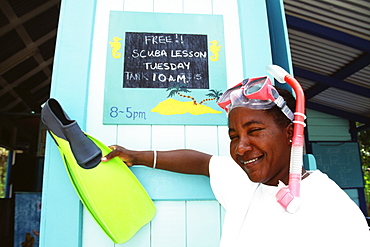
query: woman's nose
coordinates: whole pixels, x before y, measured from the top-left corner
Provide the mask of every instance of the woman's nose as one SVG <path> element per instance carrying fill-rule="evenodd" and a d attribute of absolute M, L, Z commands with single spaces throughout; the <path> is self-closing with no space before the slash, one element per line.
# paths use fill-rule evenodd
<path fill-rule="evenodd" d="M 242 138 L 236 146 L 236 151 L 235 149 L 236 154 L 241 155 L 242 155 L 246 152 L 252 150 L 252 147 L 250 143 L 249 142 L 248 138 Z"/>

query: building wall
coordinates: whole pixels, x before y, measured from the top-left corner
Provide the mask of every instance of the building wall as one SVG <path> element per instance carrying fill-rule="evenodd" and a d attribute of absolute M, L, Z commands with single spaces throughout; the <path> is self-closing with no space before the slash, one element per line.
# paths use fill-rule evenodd
<path fill-rule="evenodd" d="M 196 14 L 223 15 L 224 20 L 227 73 L 228 82 L 233 85 L 242 80 L 243 76 L 238 11 L 237 1 L 184 0 L 158 1 L 128 1 L 97 1 L 95 25 L 88 96 L 87 123 L 86 128 L 89 133 L 108 144 L 118 144 L 131 149 L 146 150 L 163 150 L 185 148 L 200 150 L 212 154 L 224 155 L 228 153 L 227 130 L 226 126 L 147 125 L 102 125 L 104 80 L 106 74 L 100 69 L 105 67 L 107 34 L 110 10 Z M 149 182 L 145 177 L 140 179 L 153 199 L 157 208 L 157 213 L 153 221 L 140 230 L 129 242 L 118 246 L 218 246 L 221 234 L 222 209 L 212 195 L 204 198 L 193 199 L 190 191 L 201 187 L 209 187 L 208 178 L 204 184 L 197 183 L 187 184 L 187 177 L 177 176 L 176 181 L 183 180 L 187 188 L 178 188 L 168 192 L 166 188 L 175 186 L 160 175 L 151 173 L 150 176 L 158 176 Z M 112 243 L 99 228 L 88 213 L 84 210 L 82 238 L 82 246 L 112 246 Z M 148 187 L 156 187 L 155 191 Z M 156 180 L 162 181 L 160 185 Z"/>
<path fill-rule="evenodd" d="M 309 134 L 309 140 L 312 141 L 351 141 L 351 136 L 349 130 L 350 128 L 348 120 L 327 114 L 312 110 L 307 109 L 307 126 Z"/>
<path fill-rule="evenodd" d="M 309 136 L 309 142 L 334 142 L 343 143 L 351 141 L 351 135 L 349 131 L 350 127 L 349 121 L 345 119 L 316 111 L 307 109 L 307 125 Z M 353 188 L 345 188 L 341 187 L 348 195 L 363 211 L 366 215 L 366 207 L 363 194 L 364 189 L 363 187 Z M 361 173 L 361 165 L 359 161 L 354 163 L 348 163 L 347 166 L 353 169 L 352 173 L 356 171 Z M 354 161 L 349 159 L 349 162 L 353 162 Z M 347 174 L 343 174 L 344 177 Z M 338 168 L 338 173 L 340 173 L 339 170 Z"/>

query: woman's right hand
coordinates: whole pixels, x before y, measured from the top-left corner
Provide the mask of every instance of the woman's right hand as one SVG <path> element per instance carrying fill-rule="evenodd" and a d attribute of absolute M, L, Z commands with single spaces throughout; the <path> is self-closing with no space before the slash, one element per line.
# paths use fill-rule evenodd
<path fill-rule="evenodd" d="M 125 162 L 127 166 L 131 166 L 135 163 L 135 159 L 133 153 L 136 151 L 129 150 L 125 148 L 118 145 L 112 145 L 108 147 L 112 150 L 110 153 L 103 157 L 101 159 L 102 162 L 106 162 L 110 160 L 115 157 L 119 157 L 121 160 Z"/>

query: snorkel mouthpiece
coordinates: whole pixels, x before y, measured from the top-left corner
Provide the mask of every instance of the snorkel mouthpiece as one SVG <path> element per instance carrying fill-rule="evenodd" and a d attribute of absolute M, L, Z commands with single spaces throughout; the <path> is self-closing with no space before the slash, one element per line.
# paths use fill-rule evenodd
<path fill-rule="evenodd" d="M 300 205 L 300 189 L 301 177 L 303 162 L 304 131 L 306 115 L 305 114 L 305 100 L 303 90 L 298 81 L 282 68 L 276 65 L 269 65 L 265 68 L 272 76 L 281 83 L 288 83 L 293 89 L 296 95 L 296 107 L 294 115 L 294 131 L 292 141 L 292 147 L 291 151 L 290 164 L 289 185 L 280 189 L 276 196 L 277 200 L 289 213 L 293 213 L 297 211 Z"/>
<path fill-rule="evenodd" d="M 268 65 L 266 68 L 267 71 L 277 80 L 281 83 L 283 84 L 287 82 L 284 80 L 285 76 L 289 75 L 289 73 L 287 72 L 282 68 L 276 65 Z"/>

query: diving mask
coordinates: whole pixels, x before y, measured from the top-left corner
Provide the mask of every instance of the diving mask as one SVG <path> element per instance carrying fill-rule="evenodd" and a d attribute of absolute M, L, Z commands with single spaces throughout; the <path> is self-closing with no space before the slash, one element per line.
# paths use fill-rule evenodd
<path fill-rule="evenodd" d="M 275 104 L 279 107 L 286 117 L 292 121 L 293 121 L 294 117 L 293 113 L 286 104 L 286 103 L 282 96 L 280 96 L 277 90 L 273 87 L 270 79 L 266 76 L 262 77 L 247 79 L 243 80 L 243 81 L 231 88 L 226 91 L 220 98 L 217 102 L 219 106 L 223 109 L 228 113 L 234 108 L 239 107 L 246 107 L 252 109 L 262 110 L 266 110 L 272 108 Z"/>

